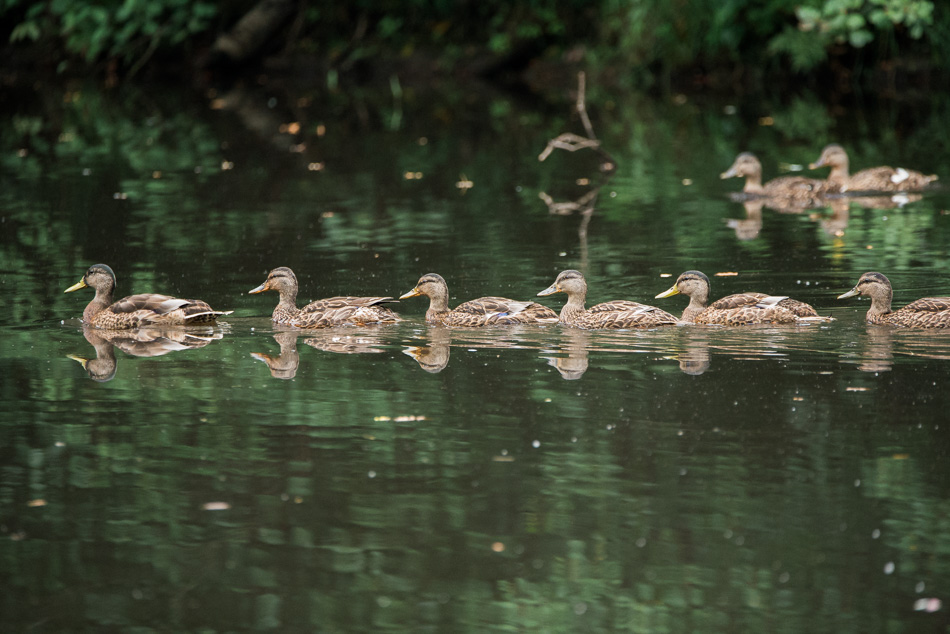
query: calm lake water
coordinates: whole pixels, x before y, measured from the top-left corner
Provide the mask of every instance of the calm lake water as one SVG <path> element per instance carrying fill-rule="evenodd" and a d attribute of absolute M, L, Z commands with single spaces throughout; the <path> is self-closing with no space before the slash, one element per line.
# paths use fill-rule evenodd
<path fill-rule="evenodd" d="M 389 90 L 294 88 L 273 82 L 254 90 L 193 94 L 176 89 L 103 93 L 87 85 L 25 93 L 10 101 L 0 133 L 5 179 L 0 195 L 0 334 L 0 619 L 3 631 L 190 632 L 947 632 L 950 595 L 949 332 L 898 331 L 864 325 L 867 300 L 835 300 L 870 269 L 890 276 L 897 306 L 923 296 L 950 295 L 950 194 L 942 188 L 882 210 L 867 200 L 795 214 L 745 208 L 727 197 L 742 184 L 717 178 L 741 150 L 757 152 L 768 178 L 816 159 L 824 143 L 839 142 L 851 151 L 852 169 L 894 162 L 950 178 L 950 99 L 830 107 L 813 96 L 749 104 L 589 92 L 593 126 L 618 170 L 605 176 L 592 150 L 538 157 L 551 137 L 584 129 L 569 113 L 570 94 L 533 100 L 467 86 Z M 792 295 L 838 321 L 801 327 L 671 328 L 642 332 L 589 332 L 542 326 L 449 331 L 425 326 L 422 298 L 395 305 L 407 321 L 388 327 L 300 332 L 275 331 L 269 320 L 277 296 L 247 294 L 276 266 L 291 266 L 301 282 L 301 301 L 339 294 L 399 296 L 429 271 L 446 277 L 454 304 L 486 294 L 531 299 L 567 267 L 585 271 L 590 303 L 631 298 L 681 313 L 686 298 L 651 299 L 687 268 L 710 274 L 714 297 L 747 290 Z M 62 293 L 93 263 L 107 262 L 118 275 L 117 296 L 152 291 L 202 299 L 234 313 L 213 329 L 112 336 L 83 330 L 78 320 L 91 292 Z M 593 215 L 551 214 L 544 199 L 594 203 Z M 542 300 L 559 311 L 563 294 Z"/>

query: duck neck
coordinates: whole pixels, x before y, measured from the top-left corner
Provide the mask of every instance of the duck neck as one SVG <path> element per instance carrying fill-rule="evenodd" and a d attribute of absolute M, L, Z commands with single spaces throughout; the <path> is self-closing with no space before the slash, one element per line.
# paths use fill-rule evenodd
<path fill-rule="evenodd" d="M 709 285 L 705 283 L 693 283 L 689 291 L 690 302 L 682 314 L 681 321 L 686 322 L 694 322 L 696 317 L 708 306 Z"/>
<path fill-rule="evenodd" d="M 828 176 L 827 181 L 840 187 L 843 187 L 847 185 L 849 180 L 849 167 L 847 162 L 832 165 L 831 169 Z"/>
<path fill-rule="evenodd" d="M 585 304 L 586 300 L 586 292 L 578 292 L 568 294 L 568 299 L 560 312 L 559 321 L 564 324 L 569 324 L 576 320 L 581 315 L 586 312 Z"/>
<path fill-rule="evenodd" d="M 288 288 L 279 290 L 279 302 L 272 315 L 272 320 L 276 322 L 282 322 L 294 316 L 298 311 L 296 304 L 297 288 Z"/>
<path fill-rule="evenodd" d="M 686 322 L 694 322 L 696 317 L 707 307 L 706 297 L 701 297 L 694 296 L 690 298 L 690 302 L 684 311 L 681 317 L 681 321 Z"/>
<path fill-rule="evenodd" d="M 83 313 L 83 321 L 90 324 L 95 316 L 110 306 L 113 302 L 113 288 L 101 289 L 97 288 L 94 299 L 88 304 Z"/>
<path fill-rule="evenodd" d="M 892 312 L 891 308 L 892 300 L 892 289 L 885 289 L 887 290 L 879 294 L 872 295 L 871 300 L 871 306 L 867 314 L 867 320 L 872 321 L 880 318 Z"/>
<path fill-rule="evenodd" d="M 745 184 L 743 188 L 743 192 L 749 194 L 764 194 L 764 189 L 762 185 L 762 181 L 761 172 L 747 174 Z"/>
<path fill-rule="evenodd" d="M 441 317 L 450 312 L 448 305 L 448 297 L 447 292 L 445 294 L 441 294 L 430 296 L 430 301 L 429 306 L 426 312 L 426 322 L 437 322 L 441 321 Z"/>

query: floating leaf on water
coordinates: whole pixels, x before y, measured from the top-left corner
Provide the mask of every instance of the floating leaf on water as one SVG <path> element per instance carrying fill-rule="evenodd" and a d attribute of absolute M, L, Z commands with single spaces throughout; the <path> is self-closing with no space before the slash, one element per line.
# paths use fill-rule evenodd
<path fill-rule="evenodd" d="M 27 502 L 27 507 L 39 507 L 46 506 L 47 502 L 43 499 L 35 499 Z"/>
<path fill-rule="evenodd" d="M 202 505 L 202 510 L 214 511 L 229 510 L 231 506 L 228 502 L 208 502 Z"/>
<path fill-rule="evenodd" d="M 732 276 L 738 276 L 738 272 L 732 271 L 727 271 L 725 272 L 718 272 L 713 275 L 719 277 Z"/>
<path fill-rule="evenodd" d="M 846 391 L 853 392 L 863 392 L 871 390 L 869 389 L 871 388 L 863 387 L 848 387 L 847 386 Z"/>
<path fill-rule="evenodd" d="M 667 278 L 672 277 L 672 274 L 670 273 L 662 273 L 658 276 L 661 278 Z"/>
<path fill-rule="evenodd" d="M 505 547 L 504 543 L 500 542 L 496 542 L 492 543 L 491 548 L 494 552 L 499 553 L 504 551 Z"/>

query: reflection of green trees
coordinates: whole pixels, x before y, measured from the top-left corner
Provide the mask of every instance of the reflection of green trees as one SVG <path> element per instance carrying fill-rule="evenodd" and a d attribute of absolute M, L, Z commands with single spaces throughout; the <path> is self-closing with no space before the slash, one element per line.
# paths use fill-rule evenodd
<path fill-rule="evenodd" d="M 49 606 L 50 623 L 67 630 L 79 614 L 91 629 L 144 627 L 270 629 L 487 631 L 492 630 L 812 631 L 867 632 L 886 622 L 905 623 L 919 569 L 938 583 L 950 574 L 939 557 L 941 482 L 932 482 L 943 453 L 934 432 L 864 424 L 855 413 L 879 409 L 886 420 L 902 420 L 920 399 L 941 412 L 944 391 L 920 391 L 917 372 L 904 372 L 900 388 L 871 401 L 845 387 L 881 385 L 875 376 L 834 379 L 813 374 L 815 359 L 790 353 L 788 363 L 716 356 L 707 375 L 690 377 L 651 355 L 596 355 L 582 381 L 565 383 L 530 350 L 454 352 L 449 369 L 429 376 L 398 353 L 344 357 L 306 349 L 294 382 L 275 381 L 247 353 L 276 346 L 246 331 L 201 349 L 144 361 L 119 354 L 115 381 L 91 383 L 65 355 L 89 350 L 80 333 L 67 329 L 47 337 L 11 325 L 77 316 L 84 301 L 61 293 L 93 261 L 113 261 L 122 291 L 179 289 L 245 315 L 268 315 L 272 303 L 244 295 L 272 265 L 298 263 L 303 293 L 405 291 L 423 271 L 442 267 L 459 299 L 489 293 L 528 295 L 549 284 L 553 268 L 574 265 L 578 254 L 577 218 L 550 218 L 536 194 L 576 195 L 578 176 L 596 177 L 590 156 L 535 158 L 547 140 L 573 123 L 531 111 L 504 94 L 470 105 L 463 89 L 439 98 L 406 90 L 400 127 L 389 128 L 390 94 L 312 94 L 309 107 L 277 111 L 275 121 L 301 121 L 303 153 L 247 132 L 235 115 L 155 102 L 143 113 L 140 96 L 117 101 L 90 92 L 0 130 L 5 147 L 29 150 L 0 154 L 14 178 L 1 192 L 0 264 L 11 280 L 0 364 L 2 537 L 0 614 L 15 625 L 36 623 L 33 601 Z M 857 137 L 809 97 L 782 107 L 740 105 L 737 115 L 704 103 L 663 104 L 632 96 L 596 113 L 598 133 L 620 166 L 601 194 L 589 231 L 592 296 L 646 298 L 663 289 L 655 275 L 704 265 L 738 268 L 791 290 L 798 272 L 861 270 L 943 266 L 948 235 L 939 194 L 896 211 L 854 209 L 840 245 L 805 217 L 767 213 L 762 237 L 739 245 L 721 220 L 743 212 L 721 194 L 736 188 L 717 176 L 740 150 L 754 149 L 774 175 L 780 162 L 807 163 L 827 140 L 854 140 L 869 165 L 898 155 L 932 159 L 931 170 L 950 175 L 939 134 L 947 105 L 936 101 L 927 134 Z M 802 349 L 821 350 L 828 340 L 818 331 L 793 338 Z M 832 295 L 824 285 L 801 297 L 828 306 Z M 464 195 L 454 186 L 462 173 L 476 185 Z M 715 281 L 723 295 L 748 279 Z M 903 560 L 894 577 L 881 574 L 884 562 Z M 229 502 L 229 511 L 203 511 L 203 503 Z M 879 523 L 890 527 L 879 542 L 869 537 Z M 888 463 L 886 456 L 906 452 L 915 459 Z"/>
<path fill-rule="evenodd" d="M 305 354 L 294 386 L 273 380 L 243 353 L 260 343 L 239 339 L 188 352 L 189 360 L 120 358 L 119 377 L 109 385 L 73 380 L 77 367 L 66 359 L 41 375 L 52 409 L 32 414 L 24 401 L 1 422 L 16 458 L 5 462 L 0 498 L 8 510 L 4 530 L 22 537 L 0 540 L 6 591 L 0 601 L 7 624 L 33 623 L 32 598 L 47 607 L 53 629 L 83 619 L 88 626 L 263 629 L 487 631 L 517 629 L 611 631 L 632 627 L 657 631 L 804 631 L 821 624 L 837 632 L 864 632 L 887 620 L 903 624 L 920 577 L 939 583 L 950 571 L 932 555 L 939 546 L 941 523 L 928 521 L 939 506 L 920 478 L 940 461 L 940 452 L 920 456 L 921 432 L 873 431 L 873 425 L 838 425 L 854 403 L 820 400 L 820 376 L 798 377 L 773 364 L 716 359 L 733 382 L 670 373 L 653 382 L 656 364 L 641 354 L 609 371 L 618 381 L 589 386 L 527 371 L 539 362 L 532 351 L 507 351 L 507 361 L 457 354 L 448 373 L 424 376 L 409 360 Z M 704 394 L 709 411 L 736 411 L 736 418 L 692 419 L 691 395 L 712 386 L 716 393 Z M 803 416 L 766 403 L 787 403 L 803 393 Z M 81 404 L 67 419 L 56 410 L 56 402 Z M 228 501 L 228 511 L 202 511 L 203 503 Z M 86 345 L 78 334 L 65 330 L 68 346 Z M 893 577 L 880 572 L 891 559 L 898 563 Z M 40 497 L 47 505 L 30 509 L 25 503 Z M 235 393 L 233 385 L 254 386 L 247 394 Z M 32 416 L 29 436 L 18 421 Z M 773 389 L 751 390 L 757 380 Z"/>

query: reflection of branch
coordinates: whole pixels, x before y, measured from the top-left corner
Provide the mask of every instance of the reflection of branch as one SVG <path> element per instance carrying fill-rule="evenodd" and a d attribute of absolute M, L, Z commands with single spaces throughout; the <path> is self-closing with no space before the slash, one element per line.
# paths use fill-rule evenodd
<path fill-rule="evenodd" d="M 570 215 L 577 211 L 583 216 L 578 231 L 581 253 L 582 269 L 586 269 L 587 257 L 587 236 L 588 228 L 600 190 L 610 179 L 616 169 L 617 165 L 612 156 L 602 148 L 595 134 L 586 109 L 586 76 L 583 71 L 578 73 L 578 85 L 577 96 L 574 107 L 580 117 L 586 133 L 586 137 L 571 133 L 563 133 L 548 142 L 545 148 L 538 157 L 538 161 L 545 161 L 557 148 L 570 152 L 588 148 L 592 149 L 601 156 L 600 172 L 605 175 L 602 181 L 588 192 L 575 200 L 567 202 L 557 202 L 545 192 L 540 192 L 539 197 L 546 205 L 552 215 Z"/>
<path fill-rule="evenodd" d="M 600 143 L 595 139 L 586 138 L 572 133 L 563 133 L 554 139 L 550 140 L 547 145 L 538 158 L 539 161 L 543 161 L 556 149 L 562 149 L 571 152 L 586 148 L 600 148 Z"/>
<path fill-rule="evenodd" d="M 611 155 L 602 148 L 595 134 L 586 109 L 586 75 L 582 70 L 578 75 L 578 86 L 577 97 L 574 107 L 580 117 L 586 133 L 586 137 L 571 133 L 564 133 L 549 141 L 546 147 L 538 157 L 539 161 L 545 161 L 556 148 L 572 152 L 582 149 L 589 148 L 594 149 L 603 159 L 600 168 L 603 173 L 610 174 L 616 169 L 616 163 Z"/>
<path fill-rule="evenodd" d="M 597 141 L 586 110 L 586 73 L 581 70 L 578 74 L 578 92 L 575 107 L 580 116 L 589 140 Z"/>
<path fill-rule="evenodd" d="M 545 192 L 539 192 L 539 197 L 547 206 L 550 214 L 555 215 L 570 215 L 577 211 L 588 214 L 593 211 L 593 208 L 602 185 L 600 185 L 574 201 L 562 202 L 557 202 L 549 195 Z"/>

